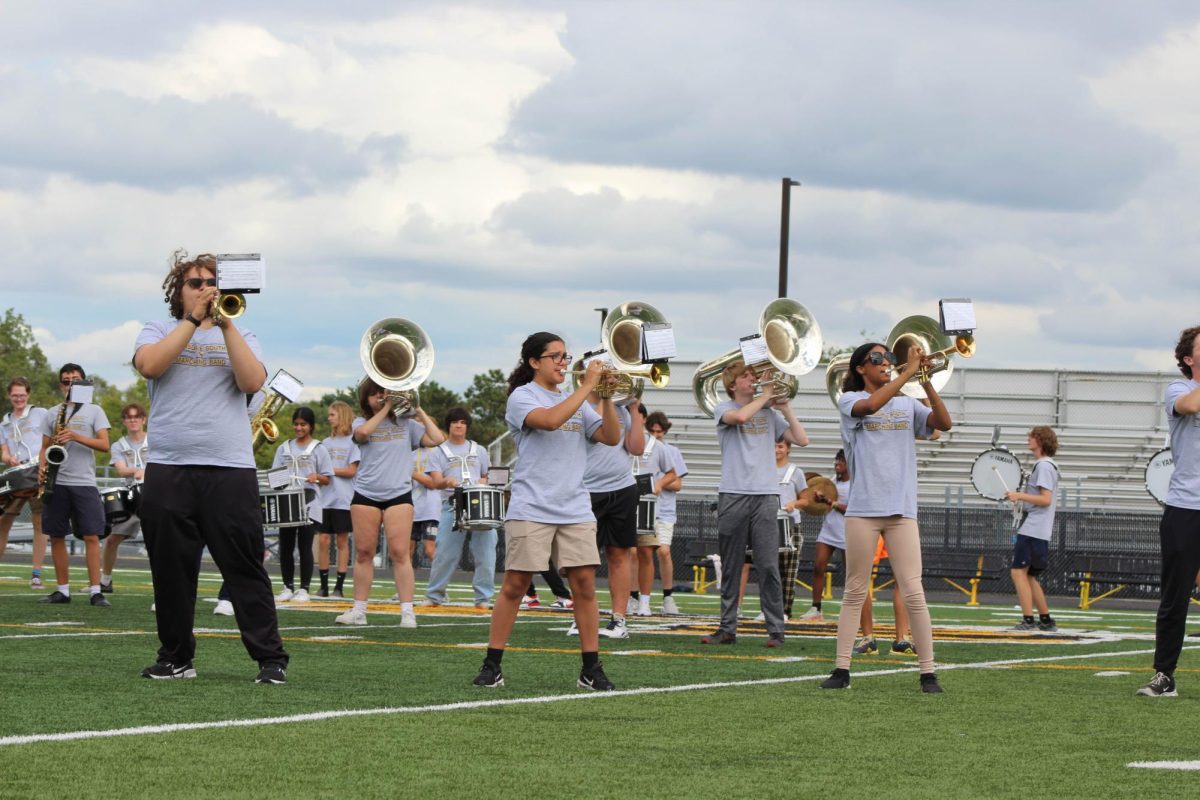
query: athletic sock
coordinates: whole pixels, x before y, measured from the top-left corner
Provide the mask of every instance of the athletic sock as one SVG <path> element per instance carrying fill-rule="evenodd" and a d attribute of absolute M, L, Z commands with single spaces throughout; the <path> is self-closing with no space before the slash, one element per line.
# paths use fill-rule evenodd
<path fill-rule="evenodd" d="M 323 591 L 328 591 L 328 585 L 329 569 L 323 569 L 319 570 L 319 574 L 321 589 Z"/>
<path fill-rule="evenodd" d="M 102 574 L 100 580 L 101 585 L 106 586 L 111 585 L 112 581 L 112 577 L 111 573 L 107 574 Z"/>
<path fill-rule="evenodd" d="M 65 596 L 70 597 L 70 585 L 68 584 L 66 585 L 58 585 L 56 590 Z"/>
<path fill-rule="evenodd" d="M 89 593 L 93 595 L 101 593 L 101 588 L 99 584 L 91 585 L 88 587 Z"/>
<path fill-rule="evenodd" d="M 31 577 L 41 577 L 42 569 L 31 569 Z"/>
<path fill-rule="evenodd" d="M 599 663 L 598 651 L 591 651 L 589 652 L 583 652 L 582 655 L 583 667 L 586 669 L 593 667 Z"/>
<path fill-rule="evenodd" d="M 819 601 L 812 604 L 812 607 L 819 611 L 820 611 L 822 606 L 821 601 L 820 603 Z"/>
<path fill-rule="evenodd" d="M 669 588 L 663 588 L 662 593 L 664 597 L 668 597 L 672 596 L 673 589 Z"/>
<path fill-rule="evenodd" d="M 1039 621 L 1044 624 L 1048 623 L 1052 621 L 1051 614 L 1039 614 Z"/>
<path fill-rule="evenodd" d="M 360 611 L 364 613 L 367 611 L 368 602 L 365 600 L 361 601 L 355 600 L 353 607 L 355 611 Z"/>
<path fill-rule="evenodd" d="M 345 578 L 347 573 L 343 572 L 338 572 L 336 580 L 336 589 L 340 591 L 343 589 L 344 583 Z"/>
<path fill-rule="evenodd" d="M 488 647 L 486 653 L 486 659 L 496 665 L 500 665 L 504 652 L 504 648 L 492 648 Z"/>
<path fill-rule="evenodd" d="M 640 597 L 638 591 L 634 590 L 629 592 L 630 598 L 636 600 Z"/>
<path fill-rule="evenodd" d="M 643 602 L 649 604 L 651 595 L 647 594 L 639 594 L 639 602 Z"/>
<path fill-rule="evenodd" d="M 1024 615 L 1023 618 L 1024 622 L 1031 624 L 1034 622 L 1034 617 L 1031 615 Z"/>
<path fill-rule="evenodd" d="M 413 613 L 413 602 L 401 602 L 401 609 L 402 613 Z"/>

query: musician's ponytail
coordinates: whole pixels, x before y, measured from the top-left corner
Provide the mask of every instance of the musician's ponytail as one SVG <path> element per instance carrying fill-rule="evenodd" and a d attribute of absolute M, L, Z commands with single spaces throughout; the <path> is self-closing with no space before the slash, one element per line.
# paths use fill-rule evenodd
<path fill-rule="evenodd" d="M 522 346 L 520 361 L 510 374 L 508 378 L 508 395 L 512 393 L 515 389 L 532 381 L 535 375 L 535 371 L 528 361 L 538 359 L 544 352 L 546 346 L 553 342 L 562 342 L 562 338 L 555 334 L 547 332 L 538 332 L 527 337 Z"/>

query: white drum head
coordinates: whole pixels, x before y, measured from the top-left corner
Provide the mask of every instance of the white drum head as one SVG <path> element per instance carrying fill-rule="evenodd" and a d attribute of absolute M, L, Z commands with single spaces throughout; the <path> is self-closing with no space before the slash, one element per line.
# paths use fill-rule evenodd
<path fill-rule="evenodd" d="M 985 498 L 993 500 L 1005 500 L 1007 492 L 1020 490 L 1022 480 L 1022 468 L 1015 456 L 1008 449 L 996 448 L 985 451 L 978 456 L 972 466 L 971 479 L 974 487 L 979 494 Z"/>
<path fill-rule="evenodd" d="M 1160 504 L 1165 505 L 1167 493 L 1171 477 L 1174 470 L 1173 456 L 1170 448 L 1165 448 L 1153 454 L 1145 469 L 1145 485 L 1148 492 Z"/>

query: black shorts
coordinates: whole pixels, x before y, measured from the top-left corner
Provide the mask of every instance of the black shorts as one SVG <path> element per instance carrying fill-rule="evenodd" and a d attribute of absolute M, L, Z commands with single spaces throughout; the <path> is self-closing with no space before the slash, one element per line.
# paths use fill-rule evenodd
<path fill-rule="evenodd" d="M 418 542 L 424 540 L 436 540 L 439 527 L 439 521 L 433 520 L 414 521 L 411 533 L 411 541 Z"/>
<path fill-rule="evenodd" d="M 352 505 L 362 505 L 384 510 L 399 505 L 413 505 L 411 491 L 388 500 L 380 501 L 369 498 L 362 495 L 356 491 L 353 496 L 352 501 Z"/>
<path fill-rule="evenodd" d="M 612 547 L 633 548 L 637 546 L 637 511 L 640 494 L 637 484 L 612 492 L 590 493 L 592 510 L 597 522 L 597 543 L 599 547 Z"/>
<path fill-rule="evenodd" d="M 95 486 L 69 486 L 60 484 L 56 486 L 52 494 L 45 496 L 42 515 L 43 530 L 50 538 L 63 538 L 74 533 L 79 539 L 86 535 L 106 536 L 108 531 L 107 520 L 99 493 Z"/>
<path fill-rule="evenodd" d="M 317 527 L 319 532 L 325 534 L 349 534 L 353 528 L 349 509 L 328 509 L 323 509 L 322 521 Z"/>
<path fill-rule="evenodd" d="M 1048 556 L 1049 542 L 1017 533 L 1012 564 L 1012 569 L 1023 569 L 1028 568 L 1028 574 L 1033 577 L 1044 571 L 1048 564 Z"/>

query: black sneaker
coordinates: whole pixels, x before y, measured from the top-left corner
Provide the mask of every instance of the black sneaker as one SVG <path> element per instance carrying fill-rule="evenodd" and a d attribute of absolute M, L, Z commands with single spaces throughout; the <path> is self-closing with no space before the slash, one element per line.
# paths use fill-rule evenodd
<path fill-rule="evenodd" d="M 823 689 L 845 689 L 850 687 L 850 673 L 848 669 L 837 668 L 833 670 L 829 677 L 818 686 Z"/>
<path fill-rule="evenodd" d="M 920 677 L 920 688 L 923 693 L 943 693 L 944 691 L 938 682 L 937 678 L 935 673 L 922 673 Z"/>
<path fill-rule="evenodd" d="M 582 669 L 577 682 L 577 687 L 600 691 L 610 691 L 616 688 L 603 671 L 601 662 L 597 662 L 594 666 Z"/>
<path fill-rule="evenodd" d="M 344 598 L 343 590 L 339 588 L 335 588 L 332 592 L 332 597 L 339 598 Z"/>
<path fill-rule="evenodd" d="M 764 645 L 767 648 L 782 648 L 784 645 L 785 638 L 784 634 L 774 633 L 769 635 L 767 640 Z"/>
<path fill-rule="evenodd" d="M 100 585 L 100 592 L 106 594 L 110 594 L 114 591 L 113 587 L 113 583 L 111 581 L 106 584 L 102 582 Z"/>
<path fill-rule="evenodd" d="M 499 665 L 485 658 L 479 672 L 473 681 L 474 686 L 493 688 L 504 686 L 504 679 Z"/>
<path fill-rule="evenodd" d="M 325 598 L 329 598 L 329 590 L 323 587 L 317 591 L 316 594 L 317 597 Z"/>
<path fill-rule="evenodd" d="M 197 674 L 191 662 L 181 665 L 176 665 L 169 662 L 158 662 L 142 670 L 141 677 L 152 679 L 181 679 L 196 678 Z"/>
<path fill-rule="evenodd" d="M 1039 621 L 1037 624 L 1037 630 L 1044 632 L 1056 632 L 1058 627 L 1052 617 L 1043 622 Z"/>
<path fill-rule="evenodd" d="M 63 604 L 71 602 L 71 597 L 57 590 L 51 593 L 51 594 L 39 599 L 38 602 L 44 604 Z"/>
<path fill-rule="evenodd" d="M 287 684 L 286 670 L 282 665 L 272 662 L 264 662 L 261 666 L 260 670 L 255 679 L 255 683 L 260 684 Z"/>
<path fill-rule="evenodd" d="M 1178 697 L 1173 676 L 1161 672 L 1157 672 L 1148 684 L 1140 688 L 1136 693 L 1137 696 L 1157 697 Z"/>
<path fill-rule="evenodd" d="M 95 593 L 90 595 L 90 605 L 97 607 L 111 607 L 111 604 L 105 596 L 101 593 Z"/>
<path fill-rule="evenodd" d="M 717 630 L 711 634 L 701 637 L 700 642 L 702 644 L 732 645 L 736 644 L 736 634 L 726 632 L 721 630 Z"/>

